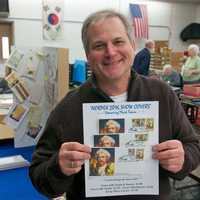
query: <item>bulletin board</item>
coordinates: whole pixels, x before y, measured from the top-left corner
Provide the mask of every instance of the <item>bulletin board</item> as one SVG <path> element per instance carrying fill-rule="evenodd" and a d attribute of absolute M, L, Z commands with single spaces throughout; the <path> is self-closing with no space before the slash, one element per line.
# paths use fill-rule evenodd
<path fill-rule="evenodd" d="M 5 78 L 14 96 L 14 102 L 4 120 L 5 124 L 12 128 L 15 132 L 14 139 L 15 147 L 22 147 L 35 145 L 43 132 L 47 119 L 50 113 L 57 103 L 64 97 L 68 90 L 69 80 L 69 76 L 68 49 L 48 47 L 32 48 L 21 48 L 16 47 L 12 51 L 8 60 L 5 65 L 8 72 Z"/>

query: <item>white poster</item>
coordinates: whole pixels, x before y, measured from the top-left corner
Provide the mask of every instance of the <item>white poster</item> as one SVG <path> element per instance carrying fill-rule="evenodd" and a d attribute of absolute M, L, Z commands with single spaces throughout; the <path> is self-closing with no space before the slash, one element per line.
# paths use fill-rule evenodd
<path fill-rule="evenodd" d="M 57 70 L 58 72 L 57 63 L 57 48 L 46 47 L 36 48 L 23 47 L 19 48 L 15 48 L 5 65 L 12 69 L 12 72 L 5 77 L 5 79 L 13 93 L 14 98 L 14 102 L 4 120 L 7 125 L 14 129 L 15 133 L 14 142 L 16 147 L 22 147 L 35 145 L 39 139 L 43 131 L 48 117 L 53 107 L 57 103 L 58 89 Z"/>
<path fill-rule="evenodd" d="M 83 105 L 84 144 L 90 145 L 92 148 L 91 159 L 85 163 L 85 175 L 86 197 L 114 196 L 121 195 L 158 195 L 159 191 L 159 165 L 158 161 L 152 159 L 152 145 L 158 144 L 159 140 L 158 133 L 158 102 L 147 101 L 145 102 L 135 102 L 113 103 L 87 103 Z"/>

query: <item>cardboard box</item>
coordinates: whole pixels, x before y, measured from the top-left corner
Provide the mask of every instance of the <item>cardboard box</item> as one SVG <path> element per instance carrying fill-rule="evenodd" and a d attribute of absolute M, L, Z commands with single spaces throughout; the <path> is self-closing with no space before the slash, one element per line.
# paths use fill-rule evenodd
<path fill-rule="evenodd" d="M 1 132 L 0 136 L 0 140 L 9 139 L 13 139 L 14 137 L 14 130 L 12 129 L 8 126 L 4 124 L 1 124 L 0 122 L 0 134 Z"/>
<path fill-rule="evenodd" d="M 198 110 L 198 114 L 197 118 L 195 122 L 196 125 L 200 126 L 200 110 Z"/>
<path fill-rule="evenodd" d="M 194 84 L 190 85 L 184 85 L 183 92 L 184 95 L 192 96 L 196 97 L 200 97 L 200 84 Z"/>

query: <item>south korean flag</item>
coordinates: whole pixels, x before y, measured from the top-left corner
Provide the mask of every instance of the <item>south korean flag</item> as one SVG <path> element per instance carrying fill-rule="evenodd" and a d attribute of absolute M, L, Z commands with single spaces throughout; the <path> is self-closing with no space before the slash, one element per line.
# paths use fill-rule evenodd
<path fill-rule="evenodd" d="M 48 40 L 57 40 L 62 38 L 63 28 L 62 22 L 63 20 L 63 15 L 64 1 L 62 0 L 53 1 L 51 0 L 43 0 L 43 39 Z"/>

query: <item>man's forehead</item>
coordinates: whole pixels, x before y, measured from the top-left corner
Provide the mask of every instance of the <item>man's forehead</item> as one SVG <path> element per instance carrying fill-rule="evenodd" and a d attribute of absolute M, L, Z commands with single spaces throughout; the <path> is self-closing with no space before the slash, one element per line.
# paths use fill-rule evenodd
<path fill-rule="evenodd" d="M 97 21 L 94 23 L 90 24 L 90 27 L 89 25 L 87 33 L 89 36 L 91 32 L 94 33 L 101 33 L 108 29 L 113 28 L 114 23 L 117 27 L 118 31 L 113 32 L 111 32 L 117 34 L 117 32 L 119 32 L 119 27 L 125 34 L 126 32 L 126 31 L 125 27 L 123 23 L 119 18 L 115 17 L 110 17 L 112 18 L 108 18 L 101 20 Z"/>

